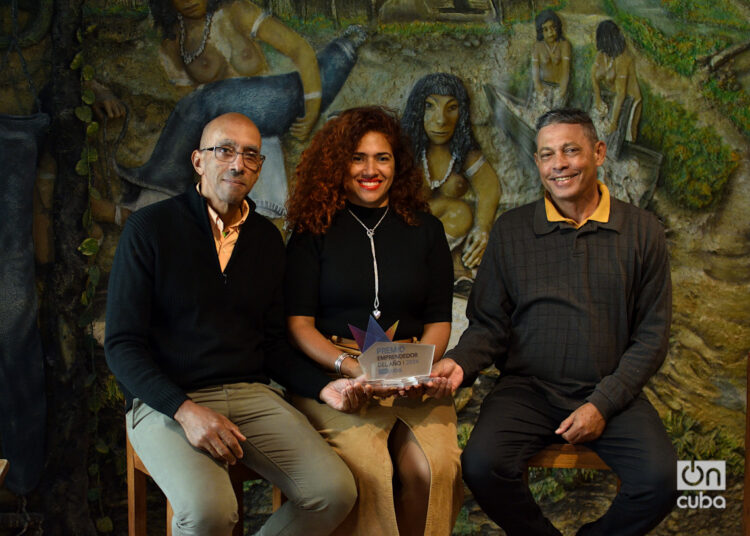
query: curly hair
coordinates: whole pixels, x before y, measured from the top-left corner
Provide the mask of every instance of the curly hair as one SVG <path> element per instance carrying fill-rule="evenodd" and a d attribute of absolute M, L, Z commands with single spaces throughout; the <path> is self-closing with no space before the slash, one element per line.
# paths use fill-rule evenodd
<path fill-rule="evenodd" d="M 539 13 L 535 19 L 535 23 L 537 36 L 537 41 L 542 41 L 544 40 L 542 27 L 545 22 L 552 21 L 557 34 L 557 41 L 560 41 L 564 39 L 562 29 L 562 22 L 559 16 L 553 11 L 549 9 L 545 9 Z"/>
<path fill-rule="evenodd" d="M 424 125 L 425 100 L 430 95 L 448 95 L 456 98 L 459 104 L 459 117 L 452 137 L 449 142 L 450 153 L 455 157 L 454 169 L 461 170 L 468 154 L 472 150 L 480 148 L 474 137 L 470 120 L 470 104 L 468 94 L 461 80 L 454 75 L 446 73 L 434 73 L 425 76 L 417 81 L 408 97 L 401 123 L 403 129 L 412 140 L 415 155 L 420 159 L 430 144 Z"/>
<path fill-rule="evenodd" d="M 149 5 L 155 27 L 160 30 L 164 37 L 168 39 L 176 39 L 175 26 L 178 20 L 177 15 L 178 12 L 174 8 L 171 0 L 149 0 Z M 206 9 L 207 13 L 212 13 L 216 11 L 221 4 L 228 0 L 207 0 L 207 4 Z"/>
<path fill-rule="evenodd" d="M 613 58 L 618 56 L 625 50 L 625 39 L 618 26 L 611 20 L 606 20 L 597 25 L 596 36 L 596 49 Z"/>
<path fill-rule="evenodd" d="M 428 212 L 429 208 L 422 190 L 423 178 L 420 167 L 416 166 L 410 142 L 401 129 L 395 112 L 382 107 L 371 106 L 348 109 L 330 120 L 314 135 L 309 146 L 303 152 L 295 172 L 296 180 L 287 203 L 287 227 L 296 232 L 308 231 L 317 234 L 325 233 L 330 226 L 336 213 L 345 207 L 346 195 L 343 182 L 348 179 L 351 159 L 362 138 L 369 132 L 381 133 L 391 146 L 395 162 L 394 179 L 388 193 L 389 207 L 409 225 L 418 225 L 417 212 Z"/>

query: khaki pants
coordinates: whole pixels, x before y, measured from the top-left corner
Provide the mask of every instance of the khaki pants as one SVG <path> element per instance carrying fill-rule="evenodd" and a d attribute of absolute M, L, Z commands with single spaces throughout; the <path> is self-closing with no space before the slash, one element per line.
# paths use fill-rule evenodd
<path fill-rule="evenodd" d="M 346 466 L 303 416 L 267 385 L 256 383 L 238 383 L 211 387 L 188 393 L 194 402 L 212 409 L 232 420 L 248 439 L 240 444 L 244 454 L 242 462 L 280 488 L 288 500 L 267 522 L 260 531 L 260 535 L 327 535 L 345 518 L 356 500 L 356 488 L 351 474 Z M 176 421 L 136 399 L 126 417 L 128 435 L 133 446 L 154 480 L 168 498 L 174 510 L 172 528 L 174 536 L 228 536 L 237 520 L 237 504 L 225 464 L 189 444 L 181 427 Z"/>
<path fill-rule="evenodd" d="M 424 535 L 429 536 L 450 536 L 463 500 L 463 485 L 461 477 L 460 452 L 457 443 L 456 414 L 452 398 L 415 400 L 396 397 L 373 399 L 356 414 L 342 414 L 312 399 L 293 397 L 293 404 L 297 407 L 344 460 L 354 476 L 358 491 L 358 500 L 351 512 L 333 534 L 337 536 L 395 536 L 399 534 L 394 506 L 393 477 L 393 464 L 388 447 L 388 438 L 398 419 L 412 431 L 429 464 L 431 477 L 428 508 Z"/>

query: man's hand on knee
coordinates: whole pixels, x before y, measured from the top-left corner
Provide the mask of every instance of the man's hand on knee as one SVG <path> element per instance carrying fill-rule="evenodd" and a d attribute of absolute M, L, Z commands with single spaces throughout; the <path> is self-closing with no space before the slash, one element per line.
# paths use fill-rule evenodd
<path fill-rule="evenodd" d="M 566 419 L 562 421 L 555 433 L 562 436 L 565 440 L 572 444 L 587 442 L 598 438 L 602 433 L 606 425 L 606 421 L 596 407 L 592 403 L 587 402 L 571 413 Z"/>
<path fill-rule="evenodd" d="M 244 455 L 239 442 L 246 439 L 237 426 L 224 416 L 206 407 L 195 403 L 191 400 L 186 400 L 178 409 L 173 417 L 182 427 L 190 444 L 207 452 L 216 459 L 220 459 L 232 465 Z"/>

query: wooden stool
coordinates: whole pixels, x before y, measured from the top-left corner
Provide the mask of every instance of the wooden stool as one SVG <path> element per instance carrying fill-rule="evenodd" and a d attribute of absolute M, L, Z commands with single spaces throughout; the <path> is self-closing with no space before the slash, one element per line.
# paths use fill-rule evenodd
<path fill-rule="evenodd" d="M 134 450 L 126 434 L 126 452 L 128 499 L 128 536 L 146 536 L 146 509 L 146 476 L 150 474 Z M 244 481 L 262 479 L 262 477 L 240 462 L 228 468 L 233 489 L 237 498 L 239 519 L 233 530 L 233 536 L 242 536 L 244 519 L 243 486 Z M 272 508 L 275 512 L 283 503 L 285 499 L 277 487 L 273 485 L 272 496 Z M 166 512 L 166 536 L 172 536 L 171 524 L 173 513 L 171 505 L 167 499 Z"/>
<path fill-rule="evenodd" d="M 0 486 L 2 486 L 5 477 L 7 473 L 9 468 L 9 464 L 8 460 L 4 459 L 0 459 Z"/>
<path fill-rule="evenodd" d="M 587 447 L 582 445 L 575 445 L 574 444 L 550 444 L 535 455 L 528 461 L 527 467 L 559 468 L 572 469 L 589 469 L 613 471 L 594 451 Z M 617 490 L 619 493 L 621 482 L 619 477 L 617 480 Z M 524 477 L 528 481 L 528 471 Z"/>

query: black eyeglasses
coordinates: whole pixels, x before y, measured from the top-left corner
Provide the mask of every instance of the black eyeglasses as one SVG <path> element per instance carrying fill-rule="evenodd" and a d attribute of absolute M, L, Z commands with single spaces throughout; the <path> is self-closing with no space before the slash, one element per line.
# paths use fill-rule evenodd
<path fill-rule="evenodd" d="M 212 147 L 202 148 L 198 151 L 213 151 L 217 160 L 224 162 L 233 162 L 238 154 L 242 156 L 244 164 L 252 171 L 257 171 L 266 158 L 265 156 L 256 152 L 240 152 L 231 147 L 225 146 L 216 146 Z"/>

